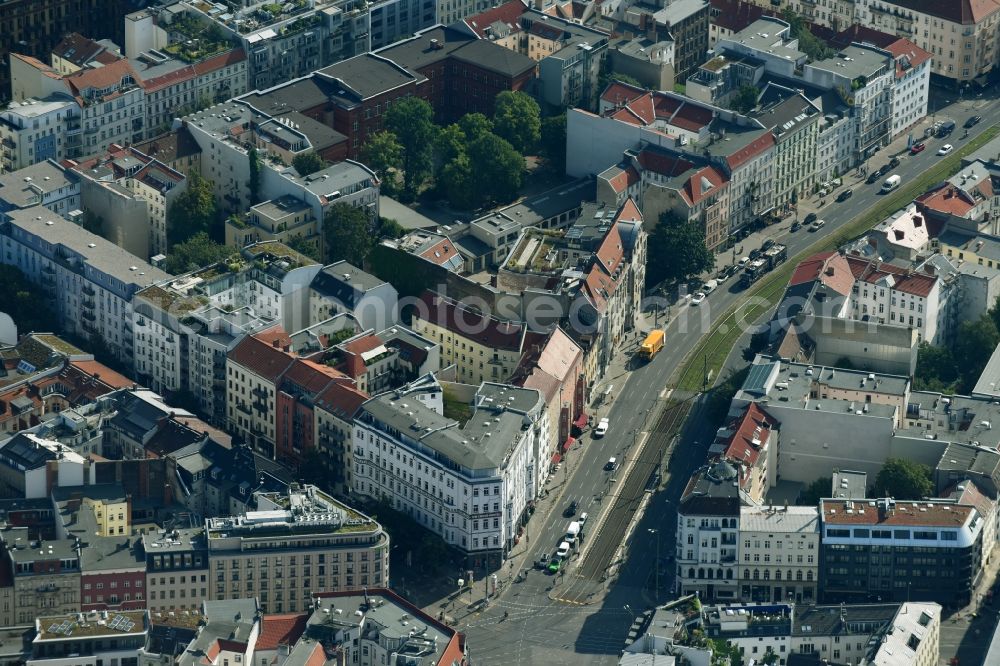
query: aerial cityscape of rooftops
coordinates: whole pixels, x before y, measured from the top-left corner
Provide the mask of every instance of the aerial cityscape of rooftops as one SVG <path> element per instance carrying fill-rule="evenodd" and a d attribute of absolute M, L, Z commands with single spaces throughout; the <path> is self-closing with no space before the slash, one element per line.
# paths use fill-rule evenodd
<path fill-rule="evenodd" d="M 1000 51 L 999 0 L 0 0 L 0 666 L 1000 666 Z"/>

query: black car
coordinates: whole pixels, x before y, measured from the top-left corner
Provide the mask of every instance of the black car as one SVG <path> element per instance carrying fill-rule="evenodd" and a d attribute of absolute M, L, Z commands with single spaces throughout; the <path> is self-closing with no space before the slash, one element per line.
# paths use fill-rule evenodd
<path fill-rule="evenodd" d="M 578 502 L 573 499 L 567 507 L 564 512 L 564 517 L 571 517 L 575 515 L 578 509 Z"/>
<path fill-rule="evenodd" d="M 790 232 L 795 232 L 801 229 L 802 224 L 797 221 L 793 222 L 793 223 L 790 228 Z"/>
<path fill-rule="evenodd" d="M 889 165 L 890 168 L 895 168 L 899 166 L 901 162 L 900 161 L 898 157 L 894 157 L 890 160 Z"/>
<path fill-rule="evenodd" d="M 884 165 L 876 172 L 879 177 L 883 176 L 888 173 L 891 169 L 892 168 L 891 166 L 887 164 L 888 165 Z"/>
<path fill-rule="evenodd" d="M 982 120 L 981 116 L 976 115 L 969 118 L 967 120 L 964 124 L 964 128 L 968 129 L 971 128 L 977 124 Z"/>
<path fill-rule="evenodd" d="M 853 194 L 853 190 L 849 188 L 844 190 L 838 195 L 837 200 L 839 202 L 845 201 L 850 198 Z"/>
<path fill-rule="evenodd" d="M 763 242 L 763 243 L 761 247 L 761 251 L 766 251 L 772 247 L 773 247 L 775 243 L 773 239 L 768 239 Z"/>
<path fill-rule="evenodd" d="M 815 221 L 818 217 L 815 212 L 810 212 L 812 213 L 807 214 L 803 221 L 804 224 L 808 225 Z"/>
<path fill-rule="evenodd" d="M 752 262 L 753 261 L 757 259 L 761 256 L 761 250 L 759 249 L 753 249 L 749 254 L 749 258 Z"/>
<path fill-rule="evenodd" d="M 876 171 L 871 173 L 868 177 L 866 181 L 867 184 L 873 184 L 880 180 L 881 176 L 879 172 Z"/>

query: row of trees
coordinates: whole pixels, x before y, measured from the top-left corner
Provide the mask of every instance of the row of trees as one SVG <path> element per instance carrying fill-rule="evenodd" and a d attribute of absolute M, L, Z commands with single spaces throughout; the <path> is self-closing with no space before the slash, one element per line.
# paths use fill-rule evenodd
<path fill-rule="evenodd" d="M 914 379 L 914 389 L 939 392 L 968 394 L 974 387 L 991 355 L 1000 342 L 1000 297 L 993 308 L 976 320 L 962 322 L 959 326 L 954 343 L 948 346 L 935 346 L 925 342 L 919 347 Z"/>
<path fill-rule="evenodd" d="M 493 118 L 478 113 L 468 114 L 455 123 L 442 127 L 435 124 L 431 106 L 422 99 L 410 97 L 393 104 L 386 113 L 385 130 L 370 137 L 363 148 L 362 160 L 378 174 L 385 193 L 397 193 L 410 201 L 432 184 L 436 196 L 447 199 L 454 208 L 470 209 L 489 204 L 507 203 L 515 198 L 521 186 L 525 167 L 524 155 L 540 149 L 548 156 L 559 159 L 555 165 L 561 169 L 565 158 L 565 118 L 542 121 L 539 106 L 530 96 L 520 92 L 506 91 L 497 96 Z"/>
<path fill-rule="evenodd" d="M 931 470 L 928 466 L 905 459 L 888 458 L 876 477 L 869 496 L 876 497 L 887 497 L 899 500 L 919 500 L 933 495 L 934 489 Z M 822 477 L 807 486 L 799 495 L 798 504 L 806 506 L 815 506 L 821 499 L 830 497 L 832 493 L 832 477 Z"/>

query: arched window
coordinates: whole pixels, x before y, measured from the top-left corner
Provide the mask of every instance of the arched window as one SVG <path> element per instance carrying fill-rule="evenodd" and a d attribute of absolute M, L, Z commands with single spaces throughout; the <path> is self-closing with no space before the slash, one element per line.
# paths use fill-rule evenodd
<path fill-rule="evenodd" d="M 700 579 L 704 579 L 705 577 L 704 569 L 703 568 L 699 568 L 697 577 Z"/>
<path fill-rule="evenodd" d="M 759 570 L 755 569 L 753 572 L 753 578 L 754 580 L 758 580 L 759 578 Z"/>
<path fill-rule="evenodd" d="M 750 579 L 751 574 L 749 569 L 745 569 L 743 579 L 746 580 Z"/>
<path fill-rule="evenodd" d="M 689 578 L 695 578 L 695 570 L 693 567 L 689 569 Z"/>
<path fill-rule="evenodd" d="M 810 571 L 808 571 L 806 577 L 807 581 L 812 581 L 813 579 L 813 573 L 810 569 Z"/>
<path fill-rule="evenodd" d="M 766 569 L 763 573 L 763 578 L 765 581 L 770 580 L 770 571 Z"/>
<path fill-rule="evenodd" d="M 801 570 L 796 571 L 796 580 L 798 581 L 802 581 L 803 579 L 803 574 Z M 811 577 L 811 572 L 810 575 Z"/>
<path fill-rule="evenodd" d="M 775 580 L 777 581 L 781 581 L 782 579 L 782 572 L 779 570 L 775 572 Z"/>
<path fill-rule="evenodd" d="M 708 579 L 714 579 L 714 575 L 715 571 L 711 569 L 707 569 L 707 575 Z"/>

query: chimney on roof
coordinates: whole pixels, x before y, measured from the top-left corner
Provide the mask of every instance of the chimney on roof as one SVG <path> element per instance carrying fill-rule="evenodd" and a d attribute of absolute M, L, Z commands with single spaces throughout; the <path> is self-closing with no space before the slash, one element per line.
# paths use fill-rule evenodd
<path fill-rule="evenodd" d="M 276 348 L 280 348 L 280 344 L 279 340 L 275 339 L 272 342 L 273 347 Z"/>
<path fill-rule="evenodd" d="M 826 269 L 826 275 L 829 276 L 834 276 L 835 272 L 835 270 L 834 266 L 830 265 L 828 265 Z"/>
<path fill-rule="evenodd" d="M 430 50 L 439 50 L 444 48 L 440 43 L 438 39 L 432 38 L 430 41 Z"/>

